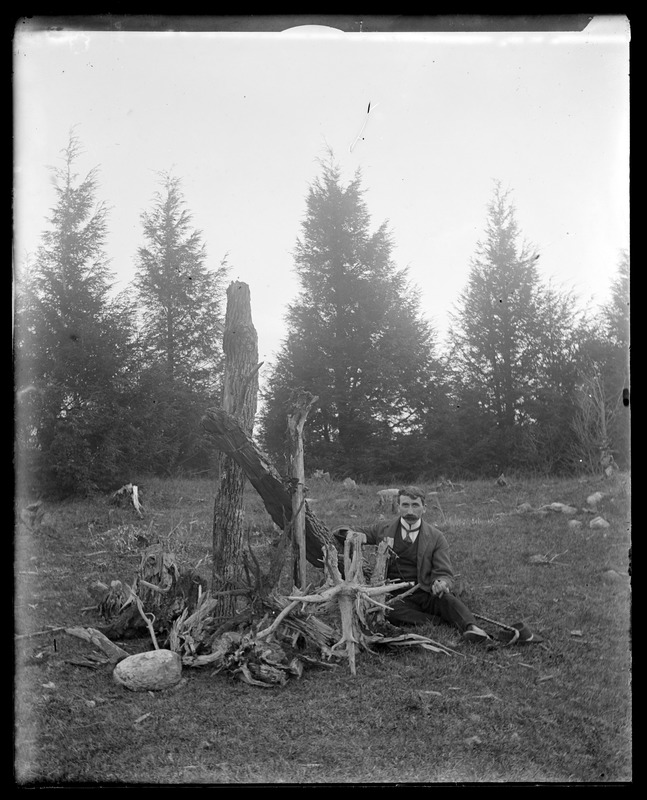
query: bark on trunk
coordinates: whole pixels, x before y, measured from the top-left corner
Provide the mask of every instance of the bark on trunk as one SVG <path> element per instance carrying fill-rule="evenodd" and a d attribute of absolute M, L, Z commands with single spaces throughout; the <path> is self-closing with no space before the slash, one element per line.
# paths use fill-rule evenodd
<path fill-rule="evenodd" d="M 311 406 L 319 399 L 307 392 L 301 392 L 294 398 L 292 407 L 288 416 L 288 429 L 290 440 L 290 476 L 293 490 L 292 503 L 292 531 L 293 555 L 297 585 L 304 590 L 307 582 L 306 571 L 307 563 L 305 537 L 305 520 L 306 516 L 305 505 L 303 429 Z"/>
<path fill-rule="evenodd" d="M 234 282 L 229 285 L 227 292 L 227 306 L 223 344 L 225 359 L 224 380 L 222 405 L 224 411 L 236 418 L 244 431 L 251 435 L 257 405 L 258 383 L 258 356 L 257 335 L 252 320 L 249 288 L 246 283 Z M 227 591 L 237 587 L 241 564 L 241 553 L 243 545 L 243 494 L 246 480 L 244 470 L 228 453 L 224 452 L 219 455 L 219 485 L 214 504 L 213 533 L 213 587 L 215 591 Z M 236 610 L 236 600 L 234 595 L 221 595 L 218 615 L 233 616 Z"/>

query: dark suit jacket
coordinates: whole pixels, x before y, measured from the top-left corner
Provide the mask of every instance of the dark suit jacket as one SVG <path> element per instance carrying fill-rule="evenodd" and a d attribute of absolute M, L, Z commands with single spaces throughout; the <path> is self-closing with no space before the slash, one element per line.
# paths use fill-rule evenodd
<path fill-rule="evenodd" d="M 454 575 L 450 557 L 448 544 L 444 535 L 441 531 L 423 520 L 418 536 L 417 566 L 418 582 L 425 591 L 431 592 L 431 586 L 436 579 L 443 578 L 447 583 L 450 591 L 454 581 Z M 400 517 L 394 520 L 377 523 L 373 525 L 358 527 L 353 526 L 352 530 L 363 532 L 367 538 L 367 544 L 375 545 L 384 539 L 389 538 L 393 540 L 400 525 Z M 339 533 L 351 528 L 339 528 Z"/>

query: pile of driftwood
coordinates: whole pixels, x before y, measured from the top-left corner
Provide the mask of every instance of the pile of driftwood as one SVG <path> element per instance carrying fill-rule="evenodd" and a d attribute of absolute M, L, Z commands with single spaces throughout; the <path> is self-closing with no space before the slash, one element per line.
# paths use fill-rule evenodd
<path fill-rule="evenodd" d="M 306 667 L 332 667 L 348 662 L 351 673 L 356 674 L 358 652 L 406 646 L 417 646 L 438 653 L 448 654 L 456 652 L 426 637 L 414 634 L 390 636 L 380 631 L 388 605 L 389 591 L 414 589 L 410 583 L 389 583 L 384 579 L 388 554 L 388 542 L 365 550 L 363 533 L 350 532 L 347 537 L 342 560 L 334 547 L 324 546 L 324 582 L 316 589 L 294 590 L 288 595 L 281 595 L 275 586 L 266 591 L 262 580 L 241 588 L 242 608 L 234 618 L 224 620 L 217 616 L 218 598 L 192 570 L 182 571 L 172 554 L 156 546 L 145 551 L 132 586 L 114 580 L 111 585 L 95 584 L 90 588 L 104 622 L 88 640 L 96 645 L 98 635 L 110 640 L 140 636 L 148 630 L 155 648 L 163 647 L 179 655 L 183 666 L 189 668 L 209 666 L 216 672 L 228 673 L 252 685 L 270 687 L 285 684 L 290 677 L 300 677 Z M 370 581 L 364 576 L 370 569 Z"/>
<path fill-rule="evenodd" d="M 193 570 L 181 569 L 173 553 L 165 551 L 161 545 L 155 545 L 144 550 L 138 570 L 132 585 L 114 579 L 109 586 L 99 581 L 90 585 L 89 591 L 96 603 L 96 607 L 104 622 L 98 629 L 108 638 L 114 640 L 133 638 L 152 629 L 159 634 L 167 632 L 175 619 L 187 608 L 195 604 L 199 593 L 206 585 L 206 581 Z"/>
<path fill-rule="evenodd" d="M 185 667 L 209 666 L 218 671 L 227 671 L 254 685 L 280 685 L 293 675 L 299 676 L 305 666 L 348 664 L 352 674 L 356 674 L 358 653 L 384 647 L 419 646 L 443 655 L 456 652 L 426 637 L 410 634 L 391 636 L 384 634 L 384 616 L 391 592 L 414 590 L 410 583 L 390 583 L 385 579 L 389 550 L 387 541 L 373 549 L 370 565 L 363 533 L 349 532 L 341 554 L 329 530 L 305 507 L 305 554 L 308 561 L 323 572 L 323 583 L 317 587 L 303 587 L 282 595 L 278 590 L 280 570 L 285 558 L 293 512 L 291 491 L 236 418 L 221 409 L 210 409 L 201 423 L 220 451 L 228 454 L 241 468 L 262 499 L 271 518 L 283 531 L 282 547 L 277 547 L 268 574 L 263 574 L 251 547 L 245 557 L 245 583 L 231 590 L 240 600 L 233 618 L 219 618 L 219 592 L 212 592 L 193 570 L 182 571 L 172 555 L 156 547 L 146 549 L 133 587 L 116 581 L 91 587 L 97 606 L 106 621 L 100 632 L 112 640 L 149 630 L 156 648 L 160 639 L 171 652 L 178 653 Z"/>

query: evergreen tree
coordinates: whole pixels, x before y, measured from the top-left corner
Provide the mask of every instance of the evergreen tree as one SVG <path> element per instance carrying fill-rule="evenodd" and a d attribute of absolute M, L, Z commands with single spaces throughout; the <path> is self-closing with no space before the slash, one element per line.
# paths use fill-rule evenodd
<path fill-rule="evenodd" d="M 540 286 L 536 263 L 537 253 L 519 241 L 520 234 L 509 193 L 497 182 L 489 205 L 485 239 L 477 244 L 476 254 L 472 261 L 467 287 L 461 294 L 456 312 L 452 315 L 451 346 L 451 359 L 457 406 L 461 405 L 461 396 L 476 393 L 480 410 L 490 421 L 489 448 L 498 467 L 504 468 L 512 463 L 519 442 L 520 426 L 529 416 L 525 406 L 531 390 L 541 352 L 541 344 L 537 334 L 538 306 L 541 301 Z M 468 448 L 482 450 L 482 442 L 466 443 Z"/>
<path fill-rule="evenodd" d="M 581 337 L 583 343 L 578 363 L 579 367 L 580 389 L 579 405 L 590 405 L 594 399 L 599 411 L 597 417 L 601 418 L 601 407 L 605 410 L 606 422 L 597 424 L 598 433 L 592 433 L 589 437 L 580 429 L 580 455 L 588 468 L 595 471 L 600 469 L 599 454 L 608 449 L 620 467 L 628 468 L 630 464 L 630 441 L 631 435 L 629 397 L 630 374 L 629 275 L 629 256 L 627 251 L 621 251 L 616 277 L 612 284 L 610 300 L 583 326 Z M 590 387 L 596 388 L 593 394 Z"/>
<path fill-rule="evenodd" d="M 606 333 L 612 345 L 617 348 L 619 353 L 628 359 L 630 340 L 630 318 L 629 313 L 630 279 L 629 255 L 627 250 L 621 252 L 617 268 L 617 274 L 611 288 L 611 300 L 603 307 L 603 314 Z"/>
<path fill-rule="evenodd" d="M 274 454 L 282 452 L 286 425 L 287 403 L 293 389 L 304 389 L 320 399 L 310 412 L 306 428 L 306 457 L 310 465 L 343 475 L 363 477 L 397 474 L 419 475 L 420 463 L 405 463 L 397 445 L 399 437 L 421 429 L 435 395 L 433 380 L 438 367 L 433 358 L 433 332 L 421 316 L 418 290 L 409 282 L 406 270 L 396 268 L 391 258 L 392 244 L 385 222 L 372 234 L 359 171 L 346 187 L 341 184 L 339 168 L 330 161 L 323 165 L 322 175 L 310 186 L 301 235 L 295 250 L 295 268 L 301 287 L 296 300 L 289 305 L 286 320 L 289 331 L 269 380 L 262 426 L 265 445 Z"/>
<path fill-rule="evenodd" d="M 160 190 L 155 194 L 152 209 L 141 216 L 146 244 L 138 249 L 134 287 L 141 327 L 140 341 L 142 360 L 137 388 L 140 398 L 141 425 L 151 446 L 151 466 L 157 470 L 196 469 L 208 466 L 208 453 L 198 424 L 204 409 L 218 400 L 223 361 L 222 342 L 224 283 L 227 271 L 224 261 L 215 270 L 208 268 L 206 251 L 201 232 L 192 227 L 192 217 L 186 206 L 179 178 L 162 173 Z"/>
<path fill-rule="evenodd" d="M 123 386 L 123 369 L 129 342 L 128 320 L 108 298 L 112 278 L 104 250 L 108 211 L 104 203 L 97 203 L 98 171 L 96 167 L 80 180 L 74 169 L 82 148 L 73 132 L 63 152 L 63 167 L 52 169 L 56 202 L 49 220 L 52 228 L 44 232 L 35 260 L 21 279 L 17 295 L 15 355 L 16 362 L 17 448 L 20 475 L 33 481 L 40 491 L 66 493 L 86 490 L 114 479 L 124 465 L 115 403 Z"/>
<path fill-rule="evenodd" d="M 608 363 L 606 379 L 608 396 L 616 401 L 616 412 L 611 422 L 610 435 L 614 446 L 616 462 L 625 469 L 630 467 L 631 422 L 630 413 L 630 385 L 631 375 L 630 352 L 630 270 L 629 253 L 625 249 L 620 256 L 616 278 L 612 286 L 611 300 L 605 308 L 606 322 L 606 331 L 613 348 Z"/>
<path fill-rule="evenodd" d="M 578 460 L 573 458 L 575 439 L 573 428 L 575 408 L 574 399 L 579 381 L 579 364 L 581 345 L 582 313 L 578 312 L 576 298 L 570 293 L 562 293 L 549 285 L 540 289 L 537 296 L 535 330 L 534 335 L 537 346 L 537 358 L 534 371 L 527 384 L 527 392 L 523 399 L 522 444 L 518 454 L 527 468 L 535 468 L 547 473 L 570 471 L 578 467 Z"/>

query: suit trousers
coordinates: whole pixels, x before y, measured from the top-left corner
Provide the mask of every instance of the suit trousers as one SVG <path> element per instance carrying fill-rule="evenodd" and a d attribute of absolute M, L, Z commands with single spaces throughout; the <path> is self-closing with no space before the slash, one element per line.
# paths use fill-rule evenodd
<path fill-rule="evenodd" d="M 394 625 L 418 625 L 433 622 L 445 622 L 457 628 L 462 632 L 471 624 L 476 624 L 476 620 L 473 614 L 461 599 L 450 593 L 446 593 L 438 597 L 422 590 L 418 590 L 401 600 L 396 597 L 393 602 L 391 611 L 386 613 L 386 620 Z"/>

